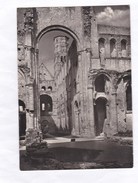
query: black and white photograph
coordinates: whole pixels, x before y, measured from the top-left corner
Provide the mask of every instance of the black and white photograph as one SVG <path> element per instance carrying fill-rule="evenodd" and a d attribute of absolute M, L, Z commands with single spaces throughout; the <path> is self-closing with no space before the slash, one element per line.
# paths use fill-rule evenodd
<path fill-rule="evenodd" d="M 133 147 L 132 102 L 131 55 L 130 5 L 107 5 L 102 6 L 96 6 L 46 7 L 21 7 L 17 8 L 17 25 L 18 89 L 18 104 L 19 158 L 20 170 L 63 170 L 90 169 L 133 168 Z"/>

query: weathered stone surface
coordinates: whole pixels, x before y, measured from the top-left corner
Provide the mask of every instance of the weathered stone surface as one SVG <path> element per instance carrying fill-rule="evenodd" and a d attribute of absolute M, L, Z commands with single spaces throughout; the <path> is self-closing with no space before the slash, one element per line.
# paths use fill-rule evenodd
<path fill-rule="evenodd" d="M 39 129 L 35 129 L 29 128 L 31 129 L 27 129 L 26 136 L 26 141 L 25 142 L 26 146 L 31 146 L 33 143 L 34 145 L 37 144 L 41 143 L 41 139 L 42 137 L 38 130 Z"/>

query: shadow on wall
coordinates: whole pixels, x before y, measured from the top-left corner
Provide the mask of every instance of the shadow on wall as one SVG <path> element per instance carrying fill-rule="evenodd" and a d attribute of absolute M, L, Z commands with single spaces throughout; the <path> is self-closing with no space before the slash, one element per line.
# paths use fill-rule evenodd
<path fill-rule="evenodd" d="M 48 94 L 44 94 L 40 96 L 40 107 L 41 123 L 41 128 L 43 136 L 43 138 L 54 136 L 56 134 L 57 128 L 55 124 L 54 120 L 52 116 L 53 106 L 53 102 L 51 96 L 47 95 Z"/>
<path fill-rule="evenodd" d="M 57 128 L 53 119 L 51 115 L 49 114 L 47 114 L 47 116 L 42 117 L 41 122 L 41 127 L 43 138 L 44 140 L 44 138 L 53 137 L 57 134 Z"/>
<path fill-rule="evenodd" d="M 75 101 L 73 101 L 77 92 L 77 86 L 78 82 L 77 79 L 78 63 L 77 49 L 76 40 L 73 40 L 73 41 L 71 45 L 68 53 L 67 68 L 66 82 L 67 98 L 67 112 L 69 123 L 68 121 L 69 125 L 70 134 L 74 128 L 75 125 L 73 124 L 78 123 L 75 119 L 75 116 L 73 116 L 73 112 L 75 103 Z"/>
<path fill-rule="evenodd" d="M 62 126 L 58 127 L 56 126 L 55 121 L 53 114 L 53 102 L 51 96 L 47 95 L 48 94 L 44 94 L 40 96 L 40 107 L 41 123 L 41 129 L 43 137 L 43 139 L 45 138 L 59 136 L 69 135 L 69 131 L 66 126 L 63 130 Z"/>

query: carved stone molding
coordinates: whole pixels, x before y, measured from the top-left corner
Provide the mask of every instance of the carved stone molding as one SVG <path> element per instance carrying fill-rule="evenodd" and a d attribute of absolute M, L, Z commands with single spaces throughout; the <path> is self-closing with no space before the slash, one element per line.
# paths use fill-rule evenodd
<path fill-rule="evenodd" d="M 33 30 L 34 18 L 33 13 L 33 9 L 31 8 L 27 8 L 27 9 L 24 15 L 24 25 L 25 31 Z"/>
<path fill-rule="evenodd" d="M 91 7 L 82 7 L 83 21 L 84 32 L 84 36 L 90 37 L 91 35 Z"/>

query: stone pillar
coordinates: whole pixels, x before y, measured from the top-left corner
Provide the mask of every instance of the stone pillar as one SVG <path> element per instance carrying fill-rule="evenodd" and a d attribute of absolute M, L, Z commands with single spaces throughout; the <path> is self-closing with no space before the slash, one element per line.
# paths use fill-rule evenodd
<path fill-rule="evenodd" d="M 80 77 L 81 81 L 82 79 L 80 88 L 81 92 L 80 94 L 81 106 L 81 122 L 80 131 L 80 135 L 85 137 L 92 136 L 91 125 L 92 122 L 90 118 L 90 108 L 89 108 L 91 104 L 89 102 L 89 97 L 91 100 L 92 101 L 91 97 L 92 93 L 88 86 L 88 71 L 90 67 L 91 58 L 90 54 L 92 54 L 86 48 L 86 51 L 83 51 L 81 54 L 81 79 Z"/>
<path fill-rule="evenodd" d="M 38 62 L 39 55 L 38 57 L 39 53 L 39 50 L 37 49 L 35 49 L 35 63 L 34 61 L 35 65 L 34 63 L 35 71 L 35 92 L 34 90 L 35 96 L 34 100 L 35 108 L 35 121 L 34 125 L 35 123 L 35 129 L 36 127 L 39 131 L 40 129 L 40 96 L 39 81 L 39 70 L 38 66 L 39 62 L 38 64 L 39 60 Z"/>
<path fill-rule="evenodd" d="M 112 83 L 113 81 L 112 89 L 110 97 L 110 123 L 109 121 L 110 125 L 110 133 L 111 135 L 115 135 L 118 131 L 118 127 L 117 116 L 117 83 L 116 85 L 117 80 L 117 76 L 115 75 L 113 75 Z"/>
<path fill-rule="evenodd" d="M 66 97 L 66 83 L 65 79 L 66 75 L 66 68 L 65 70 L 66 64 L 67 52 L 68 38 L 65 36 L 58 36 L 54 38 L 54 52 L 55 56 L 54 61 L 54 71 L 55 81 L 57 84 L 57 93 L 59 92 L 58 103 L 58 107 L 59 109 L 60 105 L 61 102 L 62 110 L 60 110 L 59 111 L 59 115 L 58 113 L 61 123 L 62 127 L 65 128 L 65 126 L 67 123 L 68 117 L 67 119 L 67 114 Z M 62 99 L 60 99 L 60 94 L 64 95 L 63 96 Z M 61 113 L 60 115 L 61 111 L 63 112 L 61 116 Z"/>
<path fill-rule="evenodd" d="M 35 33 L 34 16 L 34 12 L 33 8 L 28 8 L 25 13 L 24 16 L 24 21 L 25 39 L 25 58 L 27 70 L 27 81 L 26 85 L 27 101 L 27 105 L 26 109 L 27 115 L 27 125 L 26 134 L 26 145 L 31 144 L 34 142 L 38 135 L 37 133 L 36 124 L 36 108 L 35 103 L 37 103 L 36 99 L 34 102 L 35 97 L 36 85 L 37 84 L 33 81 L 36 81 L 36 72 L 33 71 L 36 71 L 35 54 L 34 43 L 35 37 Z"/>
<path fill-rule="evenodd" d="M 86 89 L 87 95 L 86 99 L 87 103 L 87 118 L 86 118 L 87 120 L 89 131 L 87 132 L 89 137 L 93 137 L 95 136 L 94 129 L 94 114 L 93 99 L 93 93 L 92 80 L 90 76 L 89 78 L 89 73 L 88 75 L 90 68 L 91 64 L 91 60 L 92 56 L 91 49 L 89 49 L 89 51 L 88 49 L 86 53 L 87 55 L 87 69 L 85 75 L 86 73 L 87 80 L 86 85 L 87 83 L 87 91 Z"/>
<path fill-rule="evenodd" d="M 92 82 L 90 79 L 88 86 L 88 91 L 87 89 L 88 97 L 88 108 L 87 112 L 88 116 L 88 122 L 90 127 L 90 131 L 89 135 L 90 137 L 94 137 L 95 135 L 95 127 L 94 114 L 94 110 L 93 95 L 93 91 Z"/>
<path fill-rule="evenodd" d="M 33 84 L 32 83 L 28 83 L 26 86 L 27 94 L 27 104 L 26 108 L 27 112 L 27 126 L 26 124 L 27 128 L 26 130 L 28 130 L 30 128 L 34 128 L 34 122 L 33 118 L 34 114 L 34 97 Z"/>
<path fill-rule="evenodd" d="M 82 130 L 83 108 L 83 75 L 82 71 L 83 73 L 82 60 L 82 52 L 80 51 L 78 51 L 78 71 L 77 75 L 78 73 L 77 80 L 78 85 L 77 88 L 77 93 L 76 100 L 78 103 L 78 108 L 75 108 L 75 107 L 74 103 L 70 104 L 74 107 L 72 110 L 72 127 L 73 127 L 72 131 L 72 135 L 76 135 L 81 136 L 82 134 Z M 77 120 L 77 124 L 75 124 L 75 116 Z"/>
<path fill-rule="evenodd" d="M 82 108 L 81 114 L 82 118 L 81 123 L 81 135 L 84 136 L 88 136 L 86 135 L 88 131 L 87 130 L 88 125 L 86 124 L 88 124 L 87 117 L 87 55 L 85 50 L 83 53 L 82 51 L 82 60 L 81 67 L 83 68 L 82 71 L 82 88 L 80 89 L 82 89 L 81 93 L 82 91 L 82 96 L 81 100 Z"/>
<path fill-rule="evenodd" d="M 97 24 L 96 15 L 94 11 L 93 7 L 91 7 L 90 16 L 91 14 L 91 39 L 90 37 L 91 41 L 92 57 L 94 58 L 99 58 L 99 54 L 98 43 L 98 35 Z"/>

